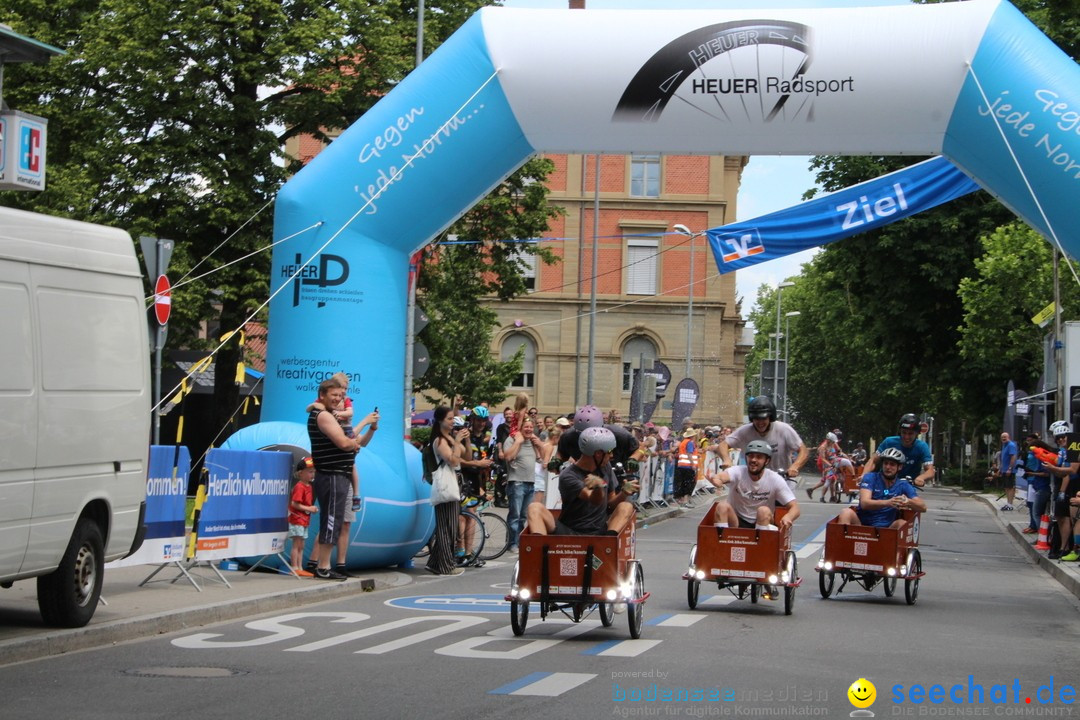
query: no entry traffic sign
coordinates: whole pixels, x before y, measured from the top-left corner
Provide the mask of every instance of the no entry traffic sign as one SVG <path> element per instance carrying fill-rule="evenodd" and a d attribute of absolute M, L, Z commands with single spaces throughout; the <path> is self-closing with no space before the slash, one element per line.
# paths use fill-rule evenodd
<path fill-rule="evenodd" d="M 159 324 L 164 327 L 167 324 L 171 310 L 171 285 L 166 275 L 160 275 L 155 283 L 154 298 L 154 307 L 155 315 Z"/>

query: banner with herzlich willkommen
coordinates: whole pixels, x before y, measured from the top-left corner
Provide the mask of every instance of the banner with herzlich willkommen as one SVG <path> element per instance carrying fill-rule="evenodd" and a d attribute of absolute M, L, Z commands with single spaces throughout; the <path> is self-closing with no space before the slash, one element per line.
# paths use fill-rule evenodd
<path fill-rule="evenodd" d="M 196 529 L 195 558 L 199 560 L 239 557 L 260 556 L 282 552 L 285 548 L 292 459 L 291 453 L 271 451 L 243 451 L 216 449 L 209 451 L 205 462 L 206 478 L 205 500 L 202 505 Z"/>

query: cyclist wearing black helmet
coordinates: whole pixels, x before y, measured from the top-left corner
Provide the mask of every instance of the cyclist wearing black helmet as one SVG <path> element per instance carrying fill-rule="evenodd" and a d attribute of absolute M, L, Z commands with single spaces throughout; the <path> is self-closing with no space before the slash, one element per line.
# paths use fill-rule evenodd
<path fill-rule="evenodd" d="M 927 481 L 934 477 L 933 459 L 928 444 L 917 437 L 919 432 L 919 421 L 913 413 L 906 413 L 899 420 L 899 435 L 885 438 L 865 467 L 866 473 L 878 469 L 882 452 L 889 448 L 895 448 L 901 451 L 907 460 L 900 471 L 900 476 L 913 478 L 912 484 L 916 487 L 923 487 Z"/>
<path fill-rule="evenodd" d="M 900 510 L 910 508 L 923 512 L 927 509 L 925 502 L 919 497 L 916 488 L 905 479 L 898 476 L 906 461 L 905 453 L 894 447 L 881 450 L 880 456 L 881 471 L 865 473 L 860 481 L 860 500 L 858 509 L 846 508 L 838 515 L 837 523 L 842 524 L 899 528 L 906 522 L 898 516 Z"/>
<path fill-rule="evenodd" d="M 639 490 L 637 481 L 628 481 L 619 489 L 610 462 L 617 443 L 611 430 L 601 426 L 592 426 L 581 430 L 579 437 L 579 458 L 564 467 L 559 476 L 559 490 L 562 500 L 562 510 L 558 521 L 542 502 L 534 502 L 528 506 L 528 528 L 534 534 L 583 535 L 618 534 L 633 517 L 636 508 L 626 499 Z"/>
<path fill-rule="evenodd" d="M 772 469 L 776 472 L 787 476 L 790 487 L 794 488 L 800 471 L 809 456 L 809 452 L 797 432 L 787 423 L 776 420 L 777 414 L 775 405 L 769 396 L 758 396 L 753 399 L 748 408 L 748 415 L 750 422 L 733 431 L 719 443 L 719 454 L 722 470 L 729 466 L 731 448 L 745 450 L 750 442 L 758 440 L 768 443 L 772 449 Z"/>

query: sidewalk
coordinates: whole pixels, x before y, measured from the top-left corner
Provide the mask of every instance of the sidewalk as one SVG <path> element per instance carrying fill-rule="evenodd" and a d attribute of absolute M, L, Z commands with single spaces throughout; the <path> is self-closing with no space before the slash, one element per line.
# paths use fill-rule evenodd
<path fill-rule="evenodd" d="M 974 497 L 990 507 L 1011 537 L 1023 550 L 1031 560 L 1057 580 L 1068 591 L 1080 599 L 1080 563 L 1076 562 L 1065 563 L 1055 560 L 1048 560 L 1046 551 L 1036 550 L 1034 546 L 1038 538 L 1038 534 L 1023 534 L 1022 530 L 1028 526 L 1028 510 L 1025 502 L 1014 502 L 1015 511 L 1000 511 L 1000 507 L 1005 504 L 1004 499 L 998 499 L 997 492 L 985 493 L 967 491 L 945 487 L 960 495 Z"/>
<path fill-rule="evenodd" d="M 360 593 L 399 587 L 413 583 L 417 577 L 428 577 L 421 564 L 413 568 L 391 568 L 360 571 L 363 577 L 339 582 L 324 581 L 270 572 L 220 571 L 231 587 L 223 585 L 210 567 L 204 565 L 190 571 L 201 589 L 197 590 L 175 567 L 165 567 L 147 585 L 139 586 L 155 569 L 154 564 L 106 569 L 102 597 L 94 616 L 86 628 L 58 629 L 45 626 L 38 611 L 35 580 L 18 581 L 10 589 L 0 589 L 0 666 L 162 634 L 269 612 L 349 597 Z M 638 516 L 639 528 L 682 514 L 686 510 L 673 506 L 654 509 Z M 695 503 L 711 502 L 711 496 L 695 498 Z"/>
<path fill-rule="evenodd" d="M 18 581 L 9 589 L 0 590 L 0 665 L 35 659 L 238 618 L 346 597 L 364 592 L 406 585 L 424 570 L 395 568 L 363 571 L 363 577 L 342 582 L 317 580 L 270 572 L 220 571 L 231 586 L 227 588 L 206 565 L 190 570 L 202 592 L 181 576 L 174 584 L 168 581 L 180 574 L 177 569 L 168 566 L 141 588 L 140 583 L 155 570 L 153 564 L 106 569 L 101 601 L 89 625 L 76 629 L 59 629 L 45 626 L 38 611 L 35 580 Z"/>

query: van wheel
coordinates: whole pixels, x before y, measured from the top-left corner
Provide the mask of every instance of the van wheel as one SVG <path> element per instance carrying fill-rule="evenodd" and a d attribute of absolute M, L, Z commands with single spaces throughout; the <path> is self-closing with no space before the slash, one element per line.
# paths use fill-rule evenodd
<path fill-rule="evenodd" d="M 87 518 L 80 518 L 67 548 L 57 569 L 53 573 L 37 578 L 37 589 L 39 609 L 46 624 L 58 627 L 83 627 L 90 621 L 96 609 L 103 584 L 104 564 L 104 544 L 101 531 L 95 523 Z"/>

